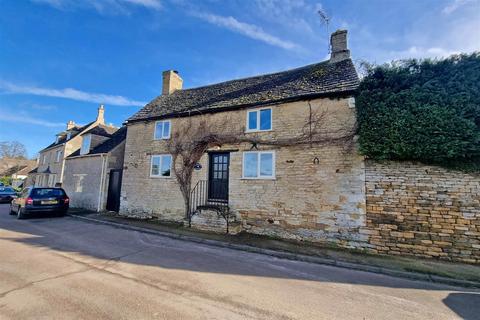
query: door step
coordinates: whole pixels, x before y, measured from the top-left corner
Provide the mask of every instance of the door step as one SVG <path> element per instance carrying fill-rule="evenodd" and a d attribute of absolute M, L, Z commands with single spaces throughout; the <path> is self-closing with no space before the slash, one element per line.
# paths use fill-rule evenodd
<path fill-rule="evenodd" d="M 205 205 L 198 208 L 197 212 L 192 216 L 191 221 L 191 227 L 198 230 L 207 231 L 217 233 L 227 233 L 227 222 L 224 217 L 221 216 L 218 211 L 218 208 L 213 208 L 207 205 Z M 228 234 L 237 234 L 242 231 L 242 223 L 239 221 L 237 221 L 235 215 L 228 218 Z"/>

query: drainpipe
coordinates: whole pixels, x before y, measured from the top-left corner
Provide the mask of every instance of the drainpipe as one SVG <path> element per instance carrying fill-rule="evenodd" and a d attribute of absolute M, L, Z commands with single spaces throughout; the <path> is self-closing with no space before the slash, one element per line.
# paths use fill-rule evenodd
<path fill-rule="evenodd" d="M 108 155 L 102 154 L 101 155 L 102 163 L 101 178 L 100 183 L 100 187 L 97 205 L 97 212 L 100 212 L 102 205 L 103 196 L 106 177 L 105 178 L 106 169 L 108 162 Z"/>

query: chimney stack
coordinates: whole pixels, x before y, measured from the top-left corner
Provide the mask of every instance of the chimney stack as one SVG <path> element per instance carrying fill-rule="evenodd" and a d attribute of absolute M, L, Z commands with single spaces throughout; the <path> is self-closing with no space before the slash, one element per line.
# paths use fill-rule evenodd
<path fill-rule="evenodd" d="M 104 113 L 104 105 L 100 105 L 98 109 L 98 113 L 97 115 L 96 122 L 100 124 L 105 124 Z"/>
<path fill-rule="evenodd" d="M 163 78 L 162 95 L 168 95 L 178 90 L 181 90 L 183 85 L 183 81 L 181 77 L 179 75 L 177 71 L 173 70 L 168 70 L 163 72 Z"/>
<path fill-rule="evenodd" d="M 338 30 L 331 34 L 330 45 L 331 43 L 331 53 L 330 62 L 333 63 L 348 59 L 350 58 L 350 52 L 347 47 L 347 30 Z"/>
<path fill-rule="evenodd" d="M 69 130 L 75 127 L 75 122 L 71 120 L 70 119 L 67 123 L 67 127 L 66 130 Z"/>

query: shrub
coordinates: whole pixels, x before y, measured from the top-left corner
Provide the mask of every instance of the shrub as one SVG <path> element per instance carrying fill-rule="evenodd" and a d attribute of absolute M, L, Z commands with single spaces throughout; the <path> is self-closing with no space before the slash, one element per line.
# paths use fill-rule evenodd
<path fill-rule="evenodd" d="M 356 100 L 359 124 L 359 139 L 361 152 L 370 158 L 377 159 L 412 160 L 469 170 L 480 170 L 480 52 L 467 55 L 457 55 L 441 60 L 408 60 L 367 68 L 367 73 L 361 82 Z"/>

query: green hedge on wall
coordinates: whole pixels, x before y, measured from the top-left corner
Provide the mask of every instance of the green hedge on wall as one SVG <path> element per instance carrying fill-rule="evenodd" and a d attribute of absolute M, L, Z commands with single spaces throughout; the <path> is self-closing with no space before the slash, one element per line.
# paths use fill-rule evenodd
<path fill-rule="evenodd" d="M 361 152 L 370 158 L 377 159 L 413 160 L 470 170 L 480 170 L 480 52 L 468 55 L 456 55 L 444 60 L 409 60 L 368 68 L 366 76 L 362 79 L 356 101 L 359 125 L 359 139 Z"/>

